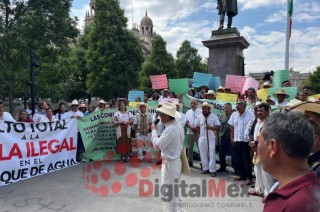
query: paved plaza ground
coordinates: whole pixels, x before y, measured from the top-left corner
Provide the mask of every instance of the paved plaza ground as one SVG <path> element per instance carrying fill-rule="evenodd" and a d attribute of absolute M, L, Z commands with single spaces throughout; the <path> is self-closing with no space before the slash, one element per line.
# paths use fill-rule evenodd
<path fill-rule="evenodd" d="M 81 212 L 109 211 L 154 212 L 162 211 L 162 206 L 160 193 L 160 166 L 156 166 L 150 163 L 122 163 L 114 161 L 112 162 L 94 162 L 82 163 L 75 166 L 29 179 L 5 186 L 0 187 L 0 212 L 27 212 L 31 211 L 60 212 L 74 211 Z M 197 163 L 190 176 L 183 175 L 182 179 L 185 183 L 185 190 L 183 200 L 186 211 L 220 211 L 238 211 L 253 212 L 262 211 L 263 205 L 261 197 L 255 197 L 244 195 L 249 187 L 242 184 L 246 182 L 238 183 L 233 180 L 233 175 L 225 173 L 213 178 L 208 175 L 200 175 L 200 165 Z M 171 198 L 167 192 L 165 198 Z"/>

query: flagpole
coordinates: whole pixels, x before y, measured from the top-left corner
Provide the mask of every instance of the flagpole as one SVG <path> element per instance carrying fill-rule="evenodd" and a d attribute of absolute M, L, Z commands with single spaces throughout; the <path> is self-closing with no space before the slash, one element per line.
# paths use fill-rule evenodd
<path fill-rule="evenodd" d="M 289 47 L 290 31 L 290 13 L 289 15 L 290 0 L 287 0 L 287 21 L 286 38 L 285 55 L 285 70 L 288 70 L 289 72 Z"/>

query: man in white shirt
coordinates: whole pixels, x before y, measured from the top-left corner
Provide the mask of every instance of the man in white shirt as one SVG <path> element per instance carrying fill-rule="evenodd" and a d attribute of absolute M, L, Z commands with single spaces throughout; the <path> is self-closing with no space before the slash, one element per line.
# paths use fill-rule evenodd
<path fill-rule="evenodd" d="M 152 134 L 152 141 L 155 149 L 162 151 L 162 155 L 164 159 L 164 163 L 162 164 L 161 175 L 161 188 L 166 189 L 170 187 L 174 188 L 174 185 L 180 185 L 180 181 L 182 169 L 181 152 L 183 148 L 184 134 L 183 128 L 181 126 L 175 119 L 180 117 L 180 114 L 176 110 L 176 106 L 173 104 L 167 102 L 162 104 L 162 107 L 157 109 L 162 122 L 165 126 L 165 128 L 159 139 L 157 133 L 155 124 L 151 124 Z M 182 207 L 182 203 L 180 195 L 180 191 L 173 191 L 176 189 L 171 189 L 172 193 L 167 195 L 171 197 L 169 201 L 163 201 L 163 211 L 168 212 L 184 211 Z"/>
<path fill-rule="evenodd" d="M 96 111 L 94 112 L 103 110 L 107 109 L 106 104 L 107 106 L 107 102 L 106 102 L 102 99 L 101 99 L 98 104 L 98 107 L 94 110 Z"/>
<path fill-rule="evenodd" d="M 217 116 L 211 112 L 213 105 L 206 102 L 205 101 L 202 105 L 202 113 L 201 115 L 197 117 L 196 124 L 197 128 L 197 132 L 199 136 L 198 144 L 199 148 L 201 161 L 203 170 L 202 170 L 201 174 L 203 174 L 210 173 L 212 177 L 213 177 L 217 176 L 216 171 L 215 148 L 215 142 L 216 138 L 215 135 L 214 130 L 219 130 L 220 126 L 220 122 Z"/>
<path fill-rule="evenodd" d="M 41 101 L 38 103 L 39 111 L 37 112 L 33 115 L 33 119 L 34 123 L 39 123 L 41 120 L 42 119 L 45 117 L 46 117 L 46 111 L 49 107 L 50 106 L 46 103 L 48 102 L 42 101 Z"/>
<path fill-rule="evenodd" d="M 236 106 L 237 110 L 231 116 L 228 122 L 230 126 L 230 132 L 231 144 L 234 145 L 235 151 L 236 160 L 240 162 L 238 164 L 239 166 L 240 176 L 234 179 L 238 181 L 243 180 L 247 180 L 246 184 L 251 186 L 253 177 L 252 174 L 252 163 L 250 159 L 250 150 L 249 143 L 245 137 L 245 133 L 246 127 L 250 121 L 254 116 L 254 115 L 250 110 L 246 110 L 246 101 L 242 99 L 243 100 L 238 100 Z"/>
<path fill-rule="evenodd" d="M 181 125 L 183 129 L 186 123 L 186 115 L 184 113 L 180 112 L 181 107 L 182 109 L 182 104 L 180 103 L 175 103 L 177 112 L 179 112 L 181 117 L 178 119 L 176 119 L 177 122 L 181 124 Z"/>
<path fill-rule="evenodd" d="M 277 102 L 276 100 L 275 105 L 280 106 L 282 107 L 287 106 L 288 102 L 284 100 L 290 97 L 288 96 L 290 95 L 286 94 L 285 90 L 279 90 L 278 92 L 273 94 L 273 96 L 277 98 Z"/>
<path fill-rule="evenodd" d="M 202 114 L 202 110 L 198 108 L 197 109 L 198 103 L 196 99 L 191 99 L 190 103 L 191 107 L 186 113 L 186 125 L 187 129 L 188 145 L 188 156 L 189 166 L 192 167 L 193 165 L 193 149 L 195 140 L 197 143 L 197 135 L 195 134 L 196 130 L 196 118 Z"/>
<path fill-rule="evenodd" d="M 16 122 L 16 121 L 12 116 L 10 113 L 4 111 L 4 105 L 2 101 L 0 101 L 0 120 L 3 121 Z"/>

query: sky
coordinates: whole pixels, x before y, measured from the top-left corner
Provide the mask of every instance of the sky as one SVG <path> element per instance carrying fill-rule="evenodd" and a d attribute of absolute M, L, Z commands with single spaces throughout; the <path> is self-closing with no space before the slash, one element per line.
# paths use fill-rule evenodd
<path fill-rule="evenodd" d="M 177 51 L 184 40 L 190 40 L 192 47 L 197 48 L 199 53 L 203 58 L 207 58 L 209 54 L 209 49 L 203 46 L 202 41 L 210 39 L 211 31 L 218 29 L 219 25 L 219 16 L 216 8 L 217 4 L 217 0 L 119 0 L 121 8 L 125 10 L 125 15 L 128 19 L 128 29 L 132 28 L 132 23 L 140 24 L 141 19 L 145 16 L 146 9 L 153 22 L 155 32 L 163 37 L 167 44 L 167 50 L 175 57 Z M 233 18 L 233 27 L 237 27 L 240 33 L 250 44 L 249 48 L 244 50 L 245 64 L 246 74 L 257 72 L 263 72 L 271 70 L 280 70 L 284 69 L 285 57 L 286 18 L 287 10 L 287 0 L 238 0 L 238 15 Z M 290 41 L 290 68 L 301 73 L 313 72 L 320 63 L 320 0 L 294 0 L 292 20 L 293 18 L 292 33 Z M 74 0 L 70 15 L 79 17 L 78 28 L 83 30 L 85 14 L 89 9 L 89 4 L 90 0 Z"/>

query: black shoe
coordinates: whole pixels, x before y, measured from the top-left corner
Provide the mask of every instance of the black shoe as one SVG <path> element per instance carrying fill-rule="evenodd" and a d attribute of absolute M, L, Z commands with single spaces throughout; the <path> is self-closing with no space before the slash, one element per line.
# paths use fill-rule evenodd
<path fill-rule="evenodd" d="M 189 162 L 189 167 L 193 167 L 193 163 Z"/>
<path fill-rule="evenodd" d="M 209 170 L 204 170 L 206 171 L 202 171 L 201 174 L 205 174 L 209 173 Z"/>
<path fill-rule="evenodd" d="M 217 173 L 215 172 L 211 172 L 211 177 L 216 177 L 217 175 Z"/>
<path fill-rule="evenodd" d="M 220 168 L 215 172 L 219 173 L 226 172 L 226 169 L 224 168 Z"/>

